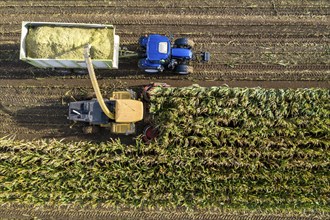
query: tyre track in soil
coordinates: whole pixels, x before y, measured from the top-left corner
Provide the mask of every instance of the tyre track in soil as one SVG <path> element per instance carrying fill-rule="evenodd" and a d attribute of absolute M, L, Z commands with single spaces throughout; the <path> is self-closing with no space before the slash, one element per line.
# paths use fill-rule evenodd
<path fill-rule="evenodd" d="M 13 134 L 20 139 L 30 139 L 64 135 L 65 132 L 70 132 L 66 134 L 70 136 L 73 132 L 68 129 L 69 125 L 65 115 L 67 110 L 65 106 L 61 105 L 61 94 L 64 94 L 64 90 L 62 89 L 44 87 L 40 88 L 33 86 L 16 86 L 4 85 L 0 87 L 1 94 L 5 94 L 1 97 L 0 114 L 1 118 L 3 119 L 0 128 L 0 136 L 4 136 L 8 134 Z"/>
<path fill-rule="evenodd" d="M 282 214 L 265 215 L 257 213 L 224 213 L 208 212 L 208 213 L 176 211 L 168 211 L 164 210 L 160 211 L 128 210 L 114 210 L 102 208 L 94 209 L 90 209 L 86 208 L 82 210 L 78 208 L 52 208 L 50 207 L 37 209 L 28 205 L 13 205 L 13 207 L 5 205 L 7 206 L 0 207 L 0 215 L 6 218 L 29 219 L 70 219 L 74 220 L 87 219 L 95 220 L 96 219 L 100 220 L 105 219 L 128 219 L 132 220 L 149 219 L 159 219 L 170 220 L 181 219 L 194 220 L 198 219 L 215 220 L 219 219 L 224 220 L 298 220 L 321 219 L 326 219 L 326 214 L 320 218 L 314 215 L 302 216 L 290 214 L 290 216 L 286 216 Z"/>
<path fill-rule="evenodd" d="M 159 8 L 165 8 L 167 12 L 182 14 L 184 12 L 191 14 L 201 15 L 205 14 L 218 14 L 219 12 L 230 15 L 239 15 L 243 14 L 248 15 L 263 15 L 267 16 L 276 15 L 299 15 L 303 14 L 314 15 L 329 15 L 329 6 L 325 3 L 322 5 L 312 5 L 296 4 L 292 5 L 278 4 L 270 1 L 265 4 L 258 2 L 258 4 L 254 5 L 250 3 L 239 2 L 232 4 L 225 4 L 222 2 L 215 2 L 205 1 L 209 4 L 202 4 L 201 1 L 196 2 L 186 1 L 180 1 L 180 3 L 176 3 L 172 2 L 167 4 L 163 2 L 159 3 L 155 2 L 152 4 L 144 2 L 140 3 L 136 2 L 130 5 L 129 3 L 116 3 L 112 2 L 108 4 L 104 2 L 97 4 L 83 2 L 66 2 L 68 1 L 53 3 L 47 1 L 46 6 L 44 2 L 29 5 L 18 2 L 12 2 L 0 8 L 0 13 L 6 14 L 25 13 L 29 13 L 33 14 L 39 11 L 43 14 L 69 14 L 76 13 L 91 14 L 95 13 L 110 14 L 114 13 L 118 14 L 122 13 L 133 14 L 159 14 Z"/>
<path fill-rule="evenodd" d="M 134 19 L 134 16 L 129 16 L 129 19 L 120 17 L 110 20 L 105 16 L 98 16 L 87 18 L 83 15 L 77 17 L 73 15 L 68 19 L 64 17 L 57 19 L 50 16 L 39 16 L 34 19 L 28 16 L 25 18 L 20 15 L 23 19 L 15 22 L 8 18 L 11 21 L 1 20 L 0 25 L 0 29 L 1 39 L 6 40 L 12 38 L 19 41 L 22 24 L 22 20 L 27 21 L 43 21 L 52 22 L 109 23 L 115 25 L 117 33 L 124 37 L 127 33 L 132 37 L 140 37 L 147 27 L 151 31 L 162 33 L 184 34 L 195 35 L 199 37 L 205 37 L 212 36 L 216 39 L 219 37 L 235 37 L 239 36 L 254 37 L 259 37 L 266 36 L 270 38 L 278 37 L 303 38 L 301 39 L 314 37 L 319 38 L 324 37 L 329 38 L 330 33 L 328 29 L 330 26 L 326 19 L 307 19 L 295 20 L 291 17 L 284 19 L 269 19 L 262 17 L 255 17 L 252 19 L 244 16 L 234 17 L 222 17 L 209 21 L 209 16 L 202 17 L 194 16 L 188 19 L 178 20 L 179 16 L 172 20 L 173 16 L 161 18 L 158 16 L 155 18 L 138 18 Z"/>
<path fill-rule="evenodd" d="M 260 64 L 243 64 L 231 66 L 224 64 L 210 64 L 207 68 L 203 65 L 194 65 L 194 73 L 188 76 L 181 76 L 168 72 L 160 73 L 156 75 L 150 75 L 135 69 L 136 65 L 136 62 L 132 63 L 120 63 L 120 70 L 101 70 L 97 71 L 97 76 L 102 78 L 113 79 L 147 79 L 151 81 L 157 80 L 174 79 L 183 81 L 187 79 L 204 80 L 246 80 L 250 81 L 255 80 L 269 80 L 273 81 L 277 80 L 288 81 L 328 81 L 330 78 L 330 67 L 327 65 L 314 65 L 301 65 L 294 67 L 288 67 L 277 65 L 267 65 L 267 66 Z M 56 76 L 62 78 L 73 78 L 77 80 L 86 78 L 89 76 L 72 73 L 69 74 L 50 70 L 41 70 L 26 66 L 16 62 L 6 62 L 11 63 L 11 67 L 0 73 L 0 79 L 32 79 Z"/>
<path fill-rule="evenodd" d="M 255 5 L 253 7 L 260 6 L 268 6 L 272 4 L 287 6 L 297 6 L 301 5 L 310 6 L 322 6 L 327 5 L 327 0 L 320 0 L 314 1 L 311 3 L 298 1 L 300 2 L 290 0 L 286 1 L 275 0 L 273 1 L 263 1 L 261 2 L 257 0 L 242 1 L 238 0 L 226 1 L 228 0 L 201 0 L 197 2 L 186 0 L 182 0 L 179 4 L 177 1 L 155 2 L 151 5 L 149 1 L 141 0 L 130 1 L 114 0 L 106 4 L 103 0 L 86 1 L 82 0 L 50 0 L 46 3 L 42 0 L 34 0 L 29 2 L 30 4 L 35 6 L 42 5 L 52 5 L 50 6 L 59 5 L 72 6 L 76 5 L 88 6 L 97 5 L 106 6 L 106 5 L 134 7 L 139 5 L 143 6 L 152 7 L 175 7 L 180 6 L 184 7 L 189 6 L 198 6 L 202 7 L 217 6 L 226 6 L 237 7 L 238 3 L 242 3 L 238 5 L 243 7 Z M 22 2 L 19 0 L 11 0 L 10 3 L 4 3 L 0 5 L 22 5 Z"/>
<path fill-rule="evenodd" d="M 293 66 L 274 65 L 252 64 L 236 64 L 232 66 L 220 63 L 204 64 L 194 64 L 194 73 L 187 76 L 182 76 L 169 72 L 160 73 L 155 75 L 148 74 L 136 69 L 137 62 L 130 61 L 120 63 L 120 69 L 116 70 L 97 70 L 96 72 L 98 77 L 109 79 L 147 79 L 151 81 L 157 80 L 174 79 L 183 81 L 187 79 L 204 80 L 246 80 L 251 81 L 255 80 L 286 81 L 326 81 L 330 80 L 330 66 L 328 65 L 309 64 Z M 7 61 L 5 62 L 0 62 L 0 66 L 4 63 L 8 66 L 5 70 L 0 72 L 0 79 L 35 79 L 48 77 L 73 78 L 77 80 L 88 78 L 87 74 L 84 75 L 72 73 L 63 73 L 60 71 L 37 69 L 19 61 Z"/>
<path fill-rule="evenodd" d="M 278 0 L 270 1 L 264 1 L 252 0 L 246 1 L 234 0 L 230 1 L 224 0 L 201 0 L 197 2 L 193 1 L 185 0 L 179 2 L 175 1 L 158 2 L 158 1 L 152 3 L 151 5 L 149 1 L 141 0 L 131 1 L 127 1 L 115 0 L 110 2 L 106 2 L 103 0 L 86 1 L 78 0 L 65 0 L 67 1 L 50 0 L 46 2 L 41 0 L 36 0 L 30 1 L 28 5 L 19 0 L 11 0 L 10 2 L 6 2 L 0 3 L 0 6 L 8 6 L 12 7 L 19 6 L 47 6 L 51 7 L 58 6 L 79 6 L 90 7 L 97 6 L 112 7 L 116 6 L 127 7 L 141 7 L 150 8 L 154 7 L 163 8 L 191 7 L 234 7 L 232 8 L 241 7 L 247 7 L 251 8 L 264 7 L 274 7 L 274 3 L 278 7 L 311 7 L 328 6 L 327 0 L 319 0 L 311 2 L 301 1 L 282 1 Z"/>
<path fill-rule="evenodd" d="M 78 22 L 87 21 L 90 23 L 95 23 L 105 21 L 115 25 L 123 24 L 132 25 L 137 25 L 141 24 L 146 25 L 159 24 L 170 25 L 174 24 L 187 25 L 199 24 L 200 26 L 205 25 L 232 25 L 234 26 L 239 24 L 244 25 L 257 25 L 261 23 L 265 25 L 292 25 L 296 24 L 309 25 L 316 24 L 314 25 L 327 24 L 327 16 L 317 16 L 313 17 L 307 16 L 303 17 L 303 16 L 296 20 L 294 16 L 289 15 L 281 16 L 272 16 L 266 17 L 263 15 L 254 15 L 248 16 L 244 14 L 235 16 L 218 13 L 217 15 L 213 16 L 203 12 L 201 16 L 193 13 L 189 13 L 185 15 L 172 13 L 169 11 L 165 11 L 165 14 L 152 14 L 144 13 L 144 15 L 139 15 L 132 13 L 119 14 L 116 12 L 115 14 L 99 13 L 94 12 L 90 15 L 87 13 L 70 13 L 71 17 L 67 17 L 61 13 L 62 17 L 57 14 L 47 14 L 39 13 L 35 14 L 27 13 L 20 13 L 19 16 L 28 21 L 32 21 L 36 19 L 40 19 L 50 21 L 73 22 Z M 14 30 L 20 26 L 22 20 L 14 20 L 12 15 L 10 15 L 3 18 L 0 22 L 0 24 L 5 25 L 9 31 L 11 29 Z M 241 21 L 237 24 L 237 20 Z"/>

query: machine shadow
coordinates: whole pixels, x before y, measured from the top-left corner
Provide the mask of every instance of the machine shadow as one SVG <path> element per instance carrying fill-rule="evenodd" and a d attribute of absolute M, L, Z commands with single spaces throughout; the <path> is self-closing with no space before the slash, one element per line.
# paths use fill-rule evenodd
<path fill-rule="evenodd" d="M 106 142 L 112 139 L 120 139 L 121 143 L 129 145 L 130 144 L 135 144 L 135 139 L 142 133 L 144 125 L 142 122 L 136 124 L 137 131 L 136 134 L 130 135 L 119 135 L 113 134 L 107 129 L 101 128 L 98 133 L 90 134 L 84 134 L 83 131 L 84 123 L 76 123 L 67 119 L 68 113 L 68 106 L 64 105 L 37 106 L 29 107 L 13 112 L 0 105 L 0 110 L 10 115 L 15 122 L 16 126 L 19 127 L 27 128 L 30 134 L 28 136 L 32 139 L 38 139 L 42 138 L 49 139 L 64 139 L 64 141 L 90 141 L 98 143 L 102 142 Z"/>

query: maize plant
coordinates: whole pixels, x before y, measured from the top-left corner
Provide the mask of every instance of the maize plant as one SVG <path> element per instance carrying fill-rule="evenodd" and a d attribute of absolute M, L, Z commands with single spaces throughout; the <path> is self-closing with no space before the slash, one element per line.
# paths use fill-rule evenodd
<path fill-rule="evenodd" d="M 158 139 L 147 145 L 137 138 L 136 145 L 122 145 L 119 140 L 112 140 L 106 143 L 97 144 L 88 142 L 67 142 L 52 140 L 42 140 L 27 142 L 4 138 L 0 139 L 0 202 L 5 203 L 23 203 L 35 205 L 86 205 L 116 208 L 169 209 L 184 207 L 190 210 L 237 211 L 255 211 L 267 213 L 292 213 L 330 216 L 329 200 L 330 188 L 330 91 L 325 89 L 251 89 L 220 87 L 203 88 L 199 87 L 186 88 L 158 88 L 153 91 L 150 109 L 160 132 Z"/>

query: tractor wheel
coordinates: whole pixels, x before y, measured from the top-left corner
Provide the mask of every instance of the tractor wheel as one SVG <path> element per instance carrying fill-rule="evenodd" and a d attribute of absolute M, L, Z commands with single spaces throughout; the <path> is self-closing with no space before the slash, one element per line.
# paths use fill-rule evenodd
<path fill-rule="evenodd" d="M 147 73 L 157 73 L 160 72 L 156 69 L 145 69 L 144 71 Z"/>
<path fill-rule="evenodd" d="M 86 134 L 94 134 L 99 132 L 100 131 L 100 127 L 96 126 L 86 126 L 84 127 L 83 128 L 83 133 Z"/>
<path fill-rule="evenodd" d="M 189 48 L 193 48 L 195 44 L 194 41 L 187 38 L 180 38 L 176 40 L 175 39 L 174 45 L 176 45 L 178 47 Z"/>
<path fill-rule="evenodd" d="M 178 65 L 175 69 L 175 72 L 181 75 L 186 75 L 192 73 L 193 73 L 193 68 L 194 67 L 190 66 L 184 64 L 180 64 L 182 65 Z"/>

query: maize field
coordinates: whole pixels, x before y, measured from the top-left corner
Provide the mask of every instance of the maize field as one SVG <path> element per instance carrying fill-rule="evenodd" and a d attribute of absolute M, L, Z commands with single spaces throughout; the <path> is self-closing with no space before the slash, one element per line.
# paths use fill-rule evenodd
<path fill-rule="evenodd" d="M 1 189 L 0 202 L 6 204 L 51 205 L 57 207 L 64 205 L 84 206 L 110 208 L 130 208 L 142 210 L 163 210 L 180 209 L 204 212 L 211 211 L 220 213 L 241 212 L 257 212 L 274 214 L 287 213 L 302 216 L 313 214 L 322 217 L 329 217 L 329 199 L 330 187 L 329 183 L 330 131 L 330 92 L 326 89 L 277 89 L 213 87 L 207 88 L 194 86 L 185 88 L 157 88 L 152 93 L 150 110 L 160 132 L 159 138 L 149 144 L 145 144 L 138 138 L 135 145 L 123 145 L 119 139 L 99 144 L 88 142 L 67 142 L 52 140 L 16 141 L 7 137 L 0 140 L 0 185 Z"/>
<path fill-rule="evenodd" d="M 0 1 L 0 117 L 0 219 L 190 219 L 289 220 L 330 219 L 329 182 L 329 128 L 330 46 L 329 0 L 298 1 L 294 0 L 199 0 L 173 0 L 161 1 L 139 0 L 28 0 Z M 80 72 L 37 68 L 20 60 L 22 21 L 105 24 L 114 25 L 120 38 L 120 47 L 135 51 L 140 37 L 150 33 L 172 36 L 176 39 L 186 37 L 195 42 L 194 52 L 209 51 L 212 59 L 207 64 L 193 62 L 194 73 L 184 76 L 171 73 L 148 74 L 137 68 L 138 58 L 120 59 L 118 70 L 98 70 L 96 74 L 104 97 L 109 97 L 111 91 L 130 89 L 139 90 L 152 82 L 168 83 L 172 88 L 154 90 L 149 110 L 159 131 L 159 138 L 147 145 L 140 140 L 145 123 L 137 123 L 137 134 L 132 136 L 118 136 L 111 134 L 105 129 L 94 135 L 86 135 L 81 132 L 83 125 L 68 120 L 68 102 L 94 98 L 89 76 Z M 190 87 L 194 83 L 204 87 Z M 84 37 L 80 36 L 75 45 Z"/>

